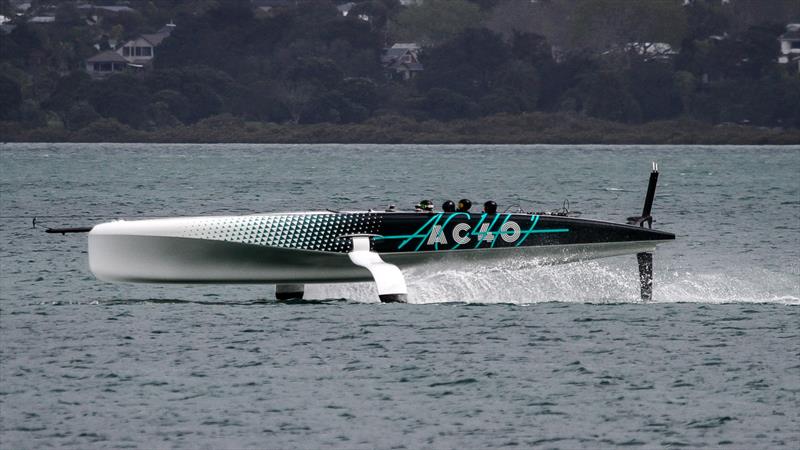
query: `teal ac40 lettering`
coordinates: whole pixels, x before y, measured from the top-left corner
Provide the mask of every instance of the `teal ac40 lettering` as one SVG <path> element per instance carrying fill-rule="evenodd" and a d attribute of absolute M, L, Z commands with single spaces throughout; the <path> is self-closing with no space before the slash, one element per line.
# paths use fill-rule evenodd
<path fill-rule="evenodd" d="M 462 247 L 466 248 L 495 247 L 499 241 L 520 246 L 531 234 L 554 233 L 565 233 L 570 231 L 566 228 L 552 229 L 543 229 L 537 228 L 540 216 L 532 214 L 526 223 L 520 223 L 519 219 L 512 220 L 512 214 L 499 214 L 491 216 L 486 213 L 482 214 L 475 225 L 468 222 L 473 218 L 471 214 L 464 212 L 458 212 L 446 215 L 442 213 L 433 214 L 415 233 L 404 235 L 387 235 L 376 237 L 375 240 L 402 240 L 398 245 L 398 249 L 411 248 L 416 251 L 440 250 L 440 246 L 454 250 Z"/>

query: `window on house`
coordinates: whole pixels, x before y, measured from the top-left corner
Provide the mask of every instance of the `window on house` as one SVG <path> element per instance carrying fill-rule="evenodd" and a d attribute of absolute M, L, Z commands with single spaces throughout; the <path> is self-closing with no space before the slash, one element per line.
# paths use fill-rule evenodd
<path fill-rule="evenodd" d="M 108 72 L 112 71 L 112 63 L 108 62 L 103 62 L 99 63 L 94 63 L 94 70 L 98 72 Z"/>
<path fill-rule="evenodd" d="M 791 43 L 791 49 L 800 49 L 800 41 L 794 41 L 792 42 Z"/>
<path fill-rule="evenodd" d="M 135 56 L 142 56 L 142 47 L 135 47 Z"/>
<path fill-rule="evenodd" d="M 143 56 L 148 56 L 146 57 L 152 56 L 152 47 L 143 47 Z"/>

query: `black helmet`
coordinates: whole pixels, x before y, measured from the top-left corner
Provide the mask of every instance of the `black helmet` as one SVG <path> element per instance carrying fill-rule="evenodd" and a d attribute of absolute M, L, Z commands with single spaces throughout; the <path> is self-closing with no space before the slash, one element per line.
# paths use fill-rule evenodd
<path fill-rule="evenodd" d="M 496 214 L 497 210 L 497 203 L 491 200 L 484 202 L 484 212 L 488 214 Z"/>
<path fill-rule="evenodd" d="M 446 200 L 442 205 L 442 210 L 445 212 L 454 212 L 455 210 L 455 203 L 450 200 Z"/>
<path fill-rule="evenodd" d="M 422 200 L 416 206 L 416 208 L 421 210 L 424 211 L 433 211 L 434 207 L 432 202 L 429 200 Z"/>
<path fill-rule="evenodd" d="M 470 211 L 469 210 L 472 205 L 471 201 L 468 199 L 460 199 L 457 206 L 457 211 L 462 212 Z"/>

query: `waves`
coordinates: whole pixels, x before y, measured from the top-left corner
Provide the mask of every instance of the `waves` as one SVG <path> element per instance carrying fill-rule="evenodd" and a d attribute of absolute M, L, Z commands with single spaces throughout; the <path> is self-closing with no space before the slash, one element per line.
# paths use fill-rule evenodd
<path fill-rule="evenodd" d="M 634 258 L 614 258 L 606 260 L 582 262 L 563 265 L 547 265 L 535 260 L 514 259 L 488 263 L 450 266 L 443 263 L 418 267 L 405 271 L 410 303 L 421 304 L 456 302 L 486 304 L 531 304 L 549 302 L 611 304 L 616 303 L 640 303 L 637 267 Z M 755 268 L 731 269 L 724 272 L 680 270 L 656 266 L 653 303 L 678 303 L 682 302 L 715 304 L 738 303 L 760 303 L 800 305 L 800 275 L 795 267 L 787 273 Z M 306 290 L 308 298 L 346 298 L 354 301 L 371 303 L 378 301 L 373 283 L 307 286 Z"/>

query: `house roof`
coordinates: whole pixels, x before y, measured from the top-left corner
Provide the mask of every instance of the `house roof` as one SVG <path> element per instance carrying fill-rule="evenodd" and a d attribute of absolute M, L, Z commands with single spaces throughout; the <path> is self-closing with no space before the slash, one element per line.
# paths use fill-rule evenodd
<path fill-rule="evenodd" d="M 164 39 L 171 34 L 168 32 L 158 32 L 160 33 L 146 34 L 142 34 L 141 37 L 155 47 L 159 45 Z"/>
<path fill-rule="evenodd" d="M 34 16 L 28 20 L 28 22 L 33 23 L 54 23 L 55 21 L 55 16 Z"/>
<path fill-rule="evenodd" d="M 781 35 L 779 39 L 785 41 L 800 41 L 800 30 L 791 30 L 793 31 L 788 31 L 785 33 Z"/>
<path fill-rule="evenodd" d="M 399 48 L 391 47 L 393 48 L 388 48 L 384 49 L 384 56 L 389 57 L 399 57 L 409 52 L 409 50 L 404 48 Z"/>
<path fill-rule="evenodd" d="M 171 20 L 171 22 L 167 24 L 157 31 L 158 34 L 164 33 L 169 34 L 176 28 L 176 26 Z"/>
<path fill-rule="evenodd" d="M 416 56 L 414 52 L 408 48 L 401 48 L 394 47 L 390 48 L 385 48 L 383 53 L 381 59 L 384 64 L 387 64 L 397 60 L 408 54 L 412 56 L 416 59 Z"/>
<path fill-rule="evenodd" d="M 416 43 L 394 43 L 391 48 L 402 49 L 416 50 L 420 50 L 422 48 Z"/>
<path fill-rule="evenodd" d="M 126 12 L 132 13 L 137 11 L 136 10 L 130 7 L 126 6 L 94 6 L 94 9 L 98 10 L 102 10 L 111 12 L 115 13 Z"/>
<path fill-rule="evenodd" d="M 113 62 L 128 63 L 128 60 L 123 57 L 117 53 L 110 50 L 106 50 L 95 55 L 87 59 L 87 63 L 104 62 Z"/>

